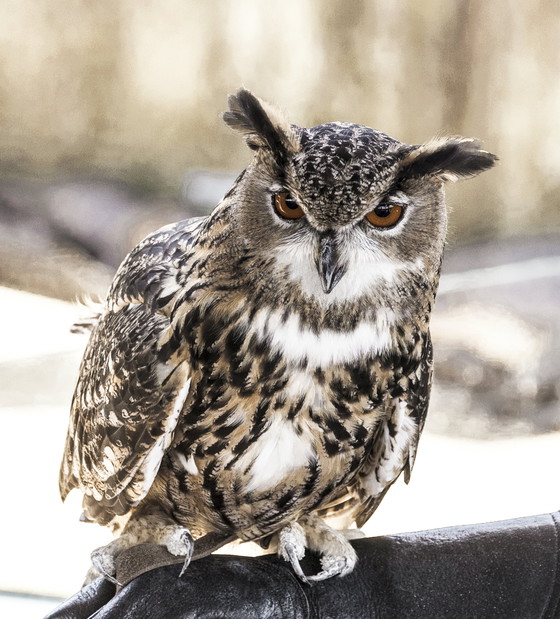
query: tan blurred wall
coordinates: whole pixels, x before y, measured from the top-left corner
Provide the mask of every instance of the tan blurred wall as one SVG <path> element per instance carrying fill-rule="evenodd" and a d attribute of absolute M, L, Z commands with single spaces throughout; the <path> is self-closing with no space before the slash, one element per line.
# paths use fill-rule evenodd
<path fill-rule="evenodd" d="M 330 120 L 350 120 L 373 126 L 407 142 L 420 142 L 435 134 L 454 133 L 480 137 L 501 159 L 500 168 L 450 190 L 455 210 L 452 221 L 457 237 L 520 233 L 560 227 L 560 3 L 556 0 L 522 3 L 516 0 L 356 0 L 284 0 L 278 3 L 259 0 L 4 0 L 0 5 L 0 170 L 3 176 L 64 176 L 87 173 L 144 181 L 175 192 L 186 169 L 200 167 L 239 170 L 250 158 L 240 140 L 220 123 L 226 95 L 242 85 L 279 104 L 296 124 L 311 125 Z"/>

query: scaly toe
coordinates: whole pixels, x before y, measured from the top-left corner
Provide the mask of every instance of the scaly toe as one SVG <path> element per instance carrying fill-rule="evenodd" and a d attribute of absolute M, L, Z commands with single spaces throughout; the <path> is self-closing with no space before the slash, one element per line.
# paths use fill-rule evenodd
<path fill-rule="evenodd" d="M 163 541 L 168 551 L 175 556 L 186 556 L 190 560 L 193 551 L 194 545 L 193 539 L 190 533 L 186 528 L 178 526 L 169 527 L 169 532 L 165 537 Z"/>
<path fill-rule="evenodd" d="M 321 561 L 322 571 L 315 575 L 307 577 L 310 582 L 316 582 L 328 579 L 335 576 L 345 576 L 354 570 L 357 559 L 356 554 L 352 555 L 341 556 L 325 555 L 321 557 Z"/>
<path fill-rule="evenodd" d="M 115 560 L 114 555 L 111 551 L 110 545 L 108 545 L 94 550 L 91 554 L 91 561 L 94 568 L 101 576 L 120 587 L 120 584 L 115 577 L 116 571 Z M 90 572 L 88 572 L 86 579 L 90 577 Z"/>
<path fill-rule="evenodd" d="M 178 526 L 169 527 L 170 531 L 165 540 L 165 546 L 170 553 L 176 556 L 184 556 L 185 558 L 179 577 L 182 577 L 189 565 L 193 554 L 194 546 L 194 542 L 190 533 L 186 528 Z"/>
<path fill-rule="evenodd" d="M 301 567 L 300 561 L 305 555 L 306 544 L 305 533 L 301 525 L 294 523 L 283 528 L 280 532 L 278 538 L 278 554 L 285 560 L 290 562 L 296 574 L 304 583 L 309 583 Z"/>

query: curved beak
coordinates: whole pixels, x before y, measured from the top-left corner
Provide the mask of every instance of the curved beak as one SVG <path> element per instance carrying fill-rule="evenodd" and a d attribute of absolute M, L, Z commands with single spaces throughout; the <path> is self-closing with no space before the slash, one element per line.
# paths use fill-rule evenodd
<path fill-rule="evenodd" d="M 338 238 L 335 231 L 326 231 L 319 234 L 319 239 L 317 263 L 317 267 L 323 289 L 326 294 L 329 294 L 339 282 L 347 270 L 347 265 L 342 261 Z"/>

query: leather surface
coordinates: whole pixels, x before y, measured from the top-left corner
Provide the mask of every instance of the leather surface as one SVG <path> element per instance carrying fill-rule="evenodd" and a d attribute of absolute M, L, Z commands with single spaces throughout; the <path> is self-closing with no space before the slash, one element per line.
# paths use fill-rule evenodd
<path fill-rule="evenodd" d="M 174 619 L 211 617 L 234 618 L 377 618 L 527 619 L 560 617 L 560 513 L 501 522 L 358 540 L 352 542 L 360 558 L 354 573 L 344 578 L 336 578 L 309 586 L 299 582 L 287 563 L 273 555 L 255 558 L 214 555 L 193 562 L 180 579 L 181 564 L 164 565 L 138 575 L 115 594 L 115 586 L 99 578 L 49 615 L 48 619 L 84 619 L 149 618 Z M 309 557 L 302 562 L 305 571 L 310 573 L 319 569 L 317 558 Z M 138 555 L 131 564 L 141 564 L 141 557 L 150 557 L 151 549 L 137 547 Z M 162 554 L 155 552 L 160 562 Z"/>

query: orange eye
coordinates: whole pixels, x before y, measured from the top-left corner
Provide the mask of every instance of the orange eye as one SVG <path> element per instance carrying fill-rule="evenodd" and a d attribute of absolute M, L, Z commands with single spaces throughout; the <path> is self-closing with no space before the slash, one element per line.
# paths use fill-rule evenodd
<path fill-rule="evenodd" d="M 404 210 L 402 206 L 395 204 L 380 204 L 373 210 L 371 212 L 367 213 L 365 217 L 369 223 L 376 227 L 385 228 L 394 226 L 402 217 Z"/>
<path fill-rule="evenodd" d="M 294 199 L 287 193 L 278 193 L 273 195 L 273 203 L 276 213 L 281 217 L 285 219 L 292 219 L 290 220 L 298 219 L 304 216 L 304 212 Z"/>

